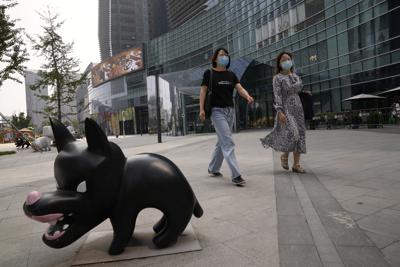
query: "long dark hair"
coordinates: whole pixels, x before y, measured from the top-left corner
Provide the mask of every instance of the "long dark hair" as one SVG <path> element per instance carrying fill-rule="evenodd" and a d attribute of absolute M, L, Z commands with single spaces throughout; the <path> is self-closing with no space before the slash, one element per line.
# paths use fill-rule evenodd
<path fill-rule="evenodd" d="M 229 53 L 226 49 L 221 47 L 222 48 L 217 48 L 214 53 L 211 59 L 212 65 L 213 68 L 217 67 L 217 63 L 216 61 L 218 57 L 218 53 L 222 50 L 225 52 L 229 59 L 229 62 L 227 66 L 226 67 L 227 70 L 230 66 L 231 59 L 229 55 Z"/>
<path fill-rule="evenodd" d="M 284 52 L 282 52 L 277 56 L 276 61 L 275 70 L 275 74 L 279 74 L 282 70 L 282 67 L 280 65 L 280 61 L 282 57 L 282 56 L 286 54 L 287 55 L 293 60 L 293 55 L 291 53 L 283 51 Z M 290 70 L 292 73 L 294 70 L 294 66 L 292 66 Z"/>

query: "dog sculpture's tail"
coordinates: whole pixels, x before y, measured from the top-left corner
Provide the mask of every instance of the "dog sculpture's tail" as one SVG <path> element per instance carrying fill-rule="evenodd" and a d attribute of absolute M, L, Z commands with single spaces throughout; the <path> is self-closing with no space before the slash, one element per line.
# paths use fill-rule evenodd
<path fill-rule="evenodd" d="M 196 198 L 196 203 L 194 208 L 193 213 L 195 217 L 200 218 L 203 214 L 203 210 L 198 201 L 197 200 Z"/>

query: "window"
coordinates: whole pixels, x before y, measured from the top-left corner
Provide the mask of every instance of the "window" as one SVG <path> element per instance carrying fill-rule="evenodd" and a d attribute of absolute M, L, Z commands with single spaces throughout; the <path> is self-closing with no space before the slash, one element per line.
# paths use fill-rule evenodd
<path fill-rule="evenodd" d="M 351 66 L 351 73 L 355 73 L 362 72 L 362 66 L 361 62 L 354 62 L 356 63 L 352 63 Z"/>
<path fill-rule="evenodd" d="M 296 8 L 292 9 L 289 10 L 290 24 L 291 27 L 295 26 L 298 22 L 297 14 L 296 10 L 297 12 Z"/>
<path fill-rule="evenodd" d="M 332 18 L 328 18 L 326 21 L 326 27 L 329 27 L 335 25 L 335 17 L 330 17 Z"/>
<path fill-rule="evenodd" d="M 287 12 L 283 14 L 282 17 L 282 30 L 285 30 L 289 28 L 290 26 L 290 24 L 289 13 Z"/>
<path fill-rule="evenodd" d="M 390 30 L 389 29 L 389 17 L 386 15 L 385 15 L 375 19 L 375 38 L 376 42 L 382 42 L 388 39 L 389 39 Z"/>
<path fill-rule="evenodd" d="M 345 32 L 343 33 L 338 35 L 338 51 L 339 55 L 346 54 L 347 54 L 349 49 L 348 46 L 348 41 L 347 32 Z"/>
<path fill-rule="evenodd" d="M 261 28 L 257 28 L 255 31 L 256 35 L 256 42 L 258 43 L 263 40 L 262 30 Z"/>
<path fill-rule="evenodd" d="M 343 56 L 342 55 L 339 59 L 339 64 L 340 66 L 347 65 L 349 62 L 349 56 L 347 55 Z"/>
<path fill-rule="evenodd" d="M 373 17 L 373 9 L 371 9 L 366 11 L 362 13 L 361 12 L 360 19 L 360 23 L 363 23 L 372 19 Z"/>
<path fill-rule="evenodd" d="M 326 32 L 327 32 L 327 36 L 329 37 L 335 35 L 336 35 L 336 26 L 334 26 L 329 28 L 328 28 Z"/>
<path fill-rule="evenodd" d="M 298 21 L 299 23 L 304 21 L 306 17 L 305 8 L 305 4 L 303 3 L 299 5 L 298 4 L 297 9 Z"/>
<path fill-rule="evenodd" d="M 345 66 L 340 67 L 340 76 L 345 76 L 349 74 L 350 72 L 350 67 L 349 65 L 345 65 Z"/>
<path fill-rule="evenodd" d="M 376 68 L 375 58 L 371 58 L 373 59 L 368 59 L 363 61 L 362 63 L 363 67 L 363 70 L 368 70 Z"/>
<path fill-rule="evenodd" d="M 334 7 L 331 7 L 327 9 L 326 9 L 325 13 L 326 11 L 326 16 L 329 17 L 335 14 L 335 12 Z"/>
<path fill-rule="evenodd" d="M 392 63 L 396 63 L 400 62 L 400 51 L 394 51 L 396 52 L 392 52 L 391 57 L 391 61 Z"/>
<path fill-rule="evenodd" d="M 327 41 L 328 58 L 333 58 L 337 56 L 338 55 L 337 50 L 337 41 L 335 37 L 331 37 L 333 38 L 329 38 Z"/>
<path fill-rule="evenodd" d="M 262 36 L 262 40 L 267 39 L 269 38 L 268 25 L 263 25 L 261 29 Z"/>
<path fill-rule="evenodd" d="M 324 17 L 324 11 L 323 13 L 324 7 L 324 1 L 318 0 L 306 0 L 305 3 L 306 16 L 307 20 L 307 26 L 312 25 L 319 21 L 321 21 Z"/>
<path fill-rule="evenodd" d="M 390 64 L 390 54 L 387 54 L 379 56 L 378 61 L 378 65 L 381 66 L 382 66 Z"/>
<path fill-rule="evenodd" d="M 341 12 L 336 15 L 336 21 L 339 22 L 340 22 L 346 19 L 347 18 L 346 11 L 347 10 L 345 10 Z"/>
<path fill-rule="evenodd" d="M 323 42 L 319 42 L 317 45 L 318 57 L 318 61 L 324 61 L 329 58 L 328 57 L 327 44 L 324 40 Z"/>
<path fill-rule="evenodd" d="M 333 59 L 329 60 L 329 68 L 334 68 L 338 67 L 338 59 Z"/>

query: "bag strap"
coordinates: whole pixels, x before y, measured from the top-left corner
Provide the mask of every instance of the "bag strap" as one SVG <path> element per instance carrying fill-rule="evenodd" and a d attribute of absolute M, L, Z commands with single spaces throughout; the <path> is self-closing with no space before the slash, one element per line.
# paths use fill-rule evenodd
<path fill-rule="evenodd" d="M 212 90 L 213 75 L 213 71 L 214 70 L 210 69 L 210 77 L 209 81 L 208 90 L 210 90 L 212 94 Z"/>

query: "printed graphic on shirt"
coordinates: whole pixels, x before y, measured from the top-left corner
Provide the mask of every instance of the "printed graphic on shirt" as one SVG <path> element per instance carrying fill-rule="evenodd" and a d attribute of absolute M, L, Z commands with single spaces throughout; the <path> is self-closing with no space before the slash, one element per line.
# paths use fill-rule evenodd
<path fill-rule="evenodd" d="M 229 81 L 219 81 L 218 84 L 221 85 L 230 85 L 233 84 Z"/>

